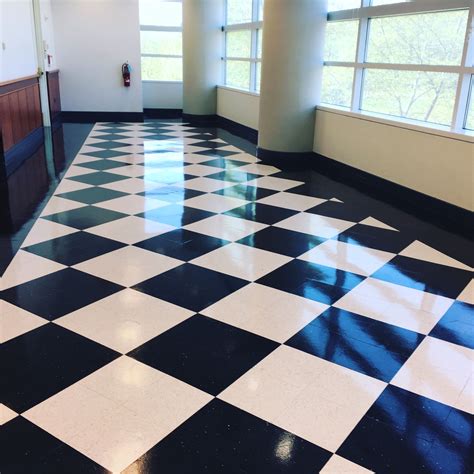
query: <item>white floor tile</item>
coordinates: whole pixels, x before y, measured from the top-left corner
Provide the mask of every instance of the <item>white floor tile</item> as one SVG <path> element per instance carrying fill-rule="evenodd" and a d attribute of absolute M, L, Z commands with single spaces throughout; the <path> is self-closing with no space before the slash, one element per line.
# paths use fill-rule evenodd
<path fill-rule="evenodd" d="M 54 193 L 54 195 L 58 195 L 71 192 L 85 189 L 93 187 L 91 185 L 68 179 L 63 179 L 59 184 L 56 189 Z"/>
<path fill-rule="evenodd" d="M 55 320 L 55 324 L 59 325 L 122 353 L 126 353 L 132 350 L 187 319 L 195 313 L 153 297 L 130 289 L 126 289 L 86 307 Z"/>
<path fill-rule="evenodd" d="M 87 229 L 87 232 L 131 245 L 132 244 L 145 240 L 157 235 L 168 232 L 175 229 L 175 227 L 146 219 L 144 219 L 134 216 L 130 216 L 125 218 L 120 219 L 104 224 Z"/>
<path fill-rule="evenodd" d="M 186 174 L 198 176 L 205 176 L 221 172 L 224 169 L 222 168 L 197 164 L 192 164 L 184 168 Z M 188 161 L 187 154 L 184 160 Z M 200 156 L 198 155 L 192 155 L 195 156 Z"/>
<path fill-rule="evenodd" d="M 60 270 L 66 268 L 65 266 L 53 261 L 25 251 L 20 249 L 15 256 L 6 270 L 1 279 L 0 290 L 4 290 L 38 278 Z"/>
<path fill-rule="evenodd" d="M 474 280 L 473 278 L 470 282 L 460 294 L 457 298 L 457 300 L 462 301 L 466 303 L 473 304 L 474 306 Z"/>
<path fill-rule="evenodd" d="M 473 269 L 467 265 L 452 258 L 421 242 L 416 240 L 398 254 L 403 256 L 426 261 L 442 265 L 450 266 L 456 268 L 469 271 Z"/>
<path fill-rule="evenodd" d="M 365 276 L 368 276 L 372 274 L 392 259 L 395 254 L 338 241 L 334 240 L 328 240 L 303 254 L 298 259 L 313 263 L 335 268 Z"/>
<path fill-rule="evenodd" d="M 6 406 L 2 404 L 0 404 L 0 426 L 4 425 L 4 424 L 18 416 L 18 414 Z"/>
<path fill-rule="evenodd" d="M 322 447 L 335 452 L 386 386 L 385 383 L 286 346 L 281 346 L 220 394 L 219 398 Z"/>
<path fill-rule="evenodd" d="M 218 180 L 210 178 L 202 177 L 198 177 L 200 178 L 191 179 L 179 184 L 179 186 L 187 189 L 191 189 L 204 192 L 212 192 L 216 191 L 235 185 L 235 183 Z"/>
<path fill-rule="evenodd" d="M 118 175 L 125 176 L 132 178 L 139 177 L 143 176 L 145 173 L 145 167 L 141 165 L 137 164 L 131 164 L 131 165 L 113 169 L 113 173 Z"/>
<path fill-rule="evenodd" d="M 285 191 L 305 183 L 299 181 L 291 180 L 269 176 L 265 176 L 248 182 L 247 184 L 252 186 L 279 191 Z"/>
<path fill-rule="evenodd" d="M 89 174 L 96 172 L 96 170 L 83 167 L 79 166 L 75 166 L 74 164 L 69 167 L 69 168 L 65 176 L 67 178 Z"/>
<path fill-rule="evenodd" d="M 348 229 L 354 225 L 354 222 L 302 212 L 284 220 L 274 225 L 277 227 L 300 232 L 316 236 L 328 238 L 332 238 Z"/>
<path fill-rule="evenodd" d="M 192 231 L 230 241 L 236 241 L 265 228 L 268 227 L 267 225 L 230 216 L 221 215 L 216 215 L 183 227 Z"/>
<path fill-rule="evenodd" d="M 236 243 L 232 243 L 206 254 L 191 261 L 190 263 L 237 277 L 251 281 L 255 281 L 279 267 L 292 260 L 292 258 L 271 252 Z"/>
<path fill-rule="evenodd" d="M 213 194 L 204 194 L 184 201 L 184 205 L 195 208 L 217 213 L 222 213 L 241 206 L 247 204 L 247 201 L 235 198 Z"/>
<path fill-rule="evenodd" d="M 53 239 L 72 234 L 78 231 L 77 229 L 57 223 L 44 219 L 38 219 L 33 226 L 22 244 L 22 248 Z"/>
<path fill-rule="evenodd" d="M 243 171 L 249 173 L 257 174 L 265 176 L 271 175 L 277 173 L 281 171 L 280 169 L 273 166 L 266 165 L 254 163 L 253 164 L 249 164 L 241 167 L 239 167 L 239 171 Z"/>
<path fill-rule="evenodd" d="M 286 341 L 327 309 L 327 305 L 255 283 L 251 283 L 241 289 L 202 311 L 200 313 L 212 318 L 276 341 L 282 343 Z"/>
<path fill-rule="evenodd" d="M 159 188 L 159 187 L 163 186 L 158 183 L 136 178 L 131 178 L 129 179 L 102 185 L 100 187 L 113 190 L 127 193 L 136 194 L 146 191 Z"/>
<path fill-rule="evenodd" d="M 26 333 L 43 325 L 48 323 L 48 321 L 0 299 L 0 344 L 2 344 L 9 340 Z"/>
<path fill-rule="evenodd" d="M 474 351 L 467 348 L 428 336 L 422 342 L 393 379 L 391 384 L 451 406 L 455 406 L 474 371 Z"/>
<path fill-rule="evenodd" d="M 136 247 L 127 246 L 75 265 L 73 268 L 113 282 L 121 285 L 129 287 L 144 281 L 178 266 L 185 262 L 170 257 Z"/>
<path fill-rule="evenodd" d="M 283 192 L 280 192 L 264 198 L 259 200 L 259 203 L 271 205 L 293 210 L 300 211 L 304 211 L 323 203 L 328 200 L 307 196 Z"/>
<path fill-rule="evenodd" d="M 411 290 L 407 292 L 402 289 L 398 291 L 398 285 L 367 279 L 336 302 L 333 306 L 348 311 L 423 334 L 428 334 L 450 307 L 453 300 L 439 296 L 424 293 L 418 290 Z"/>
<path fill-rule="evenodd" d="M 109 470 L 119 473 L 212 399 L 211 396 L 167 375 L 126 357 L 122 357 L 23 414 L 28 419 Z"/>
<path fill-rule="evenodd" d="M 87 206 L 85 204 L 56 196 L 52 196 L 43 210 L 40 216 L 46 216 L 58 213 L 76 209 Z"/>
<path fill-rule="evenodd" d="M 373 472 L 348 460 L 338 455 L 334 454 L 320 472 L 322 474 L 368 474 Z"/>
<path fill-rule="evenodd" d="M 398 232 L 398 230 L 390 226 L 379 220 L 369 216 L 365 219 L 361 221 L 360 220 L 360 224 L 368 225 L 369 226 L 376 227 L 388 230 L 390 230 Z"/>
<path fill-rule="evenodd" d="M 137 195 L 130 195 L 98 203 L 94 206 L 132 215 L 141 213 L 161 207 L 169 205 L 168 202 L 150 199 Z"/>

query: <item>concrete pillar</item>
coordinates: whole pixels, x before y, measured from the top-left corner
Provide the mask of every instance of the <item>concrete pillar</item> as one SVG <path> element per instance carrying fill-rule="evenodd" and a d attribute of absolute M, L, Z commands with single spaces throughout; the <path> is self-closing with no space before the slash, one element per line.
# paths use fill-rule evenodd
<path fill-rule="evenodd" d="M 221 29 L 225 21 L 225 15 L 224 0 L 183 0 L 183 113 L 194 118 L 201 116 L 215 115 L 217 107 L 217 84 L 221 84 L 223 47 L 224 38 Z"/>
<path fill-rule="evenodd" d="M 313 150 L 315 106 L 319 103 L 322 79 L 323 53 L 327 11 L 327 0 L 265 0 L 264 11 L 262 76 L 260 96 L 260 108 L 258 153 L 261 158 L 292 158 L 287 153 L 305 153 Z"/>

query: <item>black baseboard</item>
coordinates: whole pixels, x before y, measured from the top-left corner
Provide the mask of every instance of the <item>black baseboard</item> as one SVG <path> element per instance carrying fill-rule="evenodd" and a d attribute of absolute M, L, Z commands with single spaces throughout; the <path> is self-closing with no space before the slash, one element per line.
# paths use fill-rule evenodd
<path fill-rule="evenodd" d="M 464 236 L 471 240 L 474 235 L 474 214 L 467 210 L 412 189 L 326 157 L 314 153 L 311 168 L 335 180 L 351 186 L 366 194 L 379 200 L 383 201 L 419 218 L 451 232 Z"/>
<path fill-rule="evenodd" d="M 180 118 L 184 115 L 182 109 L 168 109 L 144 108 L 144 114 L 145 118 L 158 119 L 166 119 L 168 118 L 173 119 Z"/>
<path fill-rule="evenodd" d="M 217 115 L 214 114 L 210 115 L 199 115 L 184 113 L 183 111 L 182 117 L 184 121 L 189 123 L 194 126 L 201 127 L 217 127 Z"/>
<path fill-rule="evenodd" d="M 107 122 L 143 122 L 144 118 L 143 112 L 101 112 L 93 111 L 95 112 L 83 111 L 78 112 L 76 111 L 65 111 L 61 112 L 61 122 L 72 123 L 84 123 Z"/>
<path fill-rule="evenodd" d="M 284 170 L 301 170 L 310 169 L 312 166 L 312 162 L 314 159 L 314 152 L 281 152 L 268 150 L 258 147 L 257 150 L 257 157 L 262 160 L 263 163 L 275 166 Z"/>
<path fill-rule="evenodd" d="M 258 131 L 256 130 L 228 119 L 221 116 L 217 116 L 217 126 L 224 129 L 233 134 L 249 141 L 254 144 L 257 144 L 258 140 Z"/>

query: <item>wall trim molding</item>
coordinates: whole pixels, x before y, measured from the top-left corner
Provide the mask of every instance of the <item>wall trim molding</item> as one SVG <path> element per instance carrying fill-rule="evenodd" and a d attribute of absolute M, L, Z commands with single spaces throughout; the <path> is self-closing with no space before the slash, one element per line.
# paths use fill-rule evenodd
<path fill-rule="evenodd" d="M 217 115 L 217 122 L 218 126 L 225 129 L 231 133 L 247 140 L 254 144 L 258 144 L 258 130 L 249 127 L 236 122 L 224 117 Z"/>
<path fill-rule="evenodd" d="M 83 123 L 106 122 L 144 122 L 144 112 L 112 112 L 90 111 L 61 111 L 61 121 L 68 123 Z"/>
<path fill-rule="evenodd" d="M 184 115 L 182 109 L 173 109 L 153 108 L 144 108 L 144 114 L 145 118 L 152 118 L 152 119 L 156 118 L 160 119 L 161 118 L 167 119 L 168 118 L 180 118 Z"/>
<path fill-rule="evenodd" d="M 183 112 L 182 115 L 183 121 L 188 122 L 193 125 L 200 127 L 217 127 L 217 115 L 213 114 L 206 115 L 202 115 L 190 114 Z"/>

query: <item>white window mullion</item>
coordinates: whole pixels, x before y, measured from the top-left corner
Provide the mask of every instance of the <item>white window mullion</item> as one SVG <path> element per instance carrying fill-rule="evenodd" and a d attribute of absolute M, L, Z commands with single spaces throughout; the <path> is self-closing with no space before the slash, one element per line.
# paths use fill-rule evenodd
<path fill-rule="evenodd" d="M 452 131 L 460 131 L 464 128 L 469 104 L 472 77 L 469 72 L 459 73 L 459 79 L 456 94 L 452 123 L 451 127 Z M 473 35 L 474 21 L 474 6 L 471 6 L 468 21 L 462 59 L 462 65 L 466 68 L 471 68 L 474 64 L 474 39 Z"/>
<path fill-rule="evenodd" d="M 351 110 L 354 112 L 359 112 L 361 105 L 364 71 L 363 66 L 366 56 L 369 23 L 367 17 L 359 20 L 358 36 L 357 40 L 356 59 L 356 65 L 354 73 L 352 93 Z M 369 2 L 369 0 L 364 0 L 363 5 Z"/>

